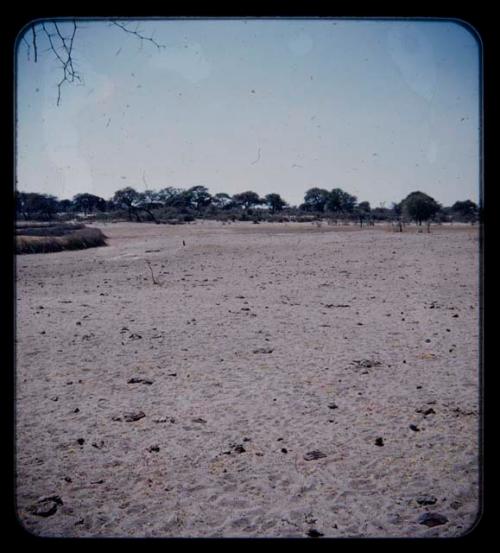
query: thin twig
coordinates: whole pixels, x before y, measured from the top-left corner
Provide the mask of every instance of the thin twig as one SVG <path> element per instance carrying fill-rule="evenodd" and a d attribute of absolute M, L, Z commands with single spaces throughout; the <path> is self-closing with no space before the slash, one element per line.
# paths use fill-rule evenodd
<path fill-rule="evenodd" d="M 146 262 L 151 272 L 152 278 L 152 280 L 155 285 L 159 285 L 160 283 L 155 279 L 154 275 L 153 270 L 149 261 L 147 259 Z"/>
<path fill-rule="evenodd" d="M 116 20 L 111 20 L 111 24 L 115 25 L 120 28 L 127 33 L 134 35 L 141 40 L 141 45 L 144 40 L 151 42 L 158 49 L 165 48 L 166 46 L 158 43 L 154 38 L 145 36 L 139 29 L 139 23 L 136 24 L 135 30 L 131 30 L 127 28 L 125 24 L 123 24 Z"/>

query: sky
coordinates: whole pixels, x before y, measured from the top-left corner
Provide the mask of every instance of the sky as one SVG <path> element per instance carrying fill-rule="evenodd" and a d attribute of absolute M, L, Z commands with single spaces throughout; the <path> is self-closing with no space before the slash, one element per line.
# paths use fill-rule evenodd
<path fill-rule="evenodd" d="M 161 48 L 103 20 L 78 20 L 73 49 L 74 64 L 82 82 L 62 85 L 59 106 L 57 85 L 63 72 L 38 22 L 36 63 L 30 32 L 19 34 L 16 58 L 16 177 L 18 190 L 52 194 L 63 199 L 85 191 L 108 199 L 119 189 L 130 185 L 137 190 L 206 186 L 211 193 L 253 190 L 259 194 L 278 193 L 290 204 L 299 206 L 309 188 L 340 188 L 375 206 L 398 202 L 415 189 L 427 193 L 445 206 L 464 199 L 480 200 L 480 82 L 481 46 L 472 30 L 454 21 L 305 19 L 194 19 L 126 20 L 127 28 L 153 38 Z M 62 35 L 72 34 L 71 22 L 58 22 Z M 56 33 L 52 22 L 45 21 L 47 31 Z"/>

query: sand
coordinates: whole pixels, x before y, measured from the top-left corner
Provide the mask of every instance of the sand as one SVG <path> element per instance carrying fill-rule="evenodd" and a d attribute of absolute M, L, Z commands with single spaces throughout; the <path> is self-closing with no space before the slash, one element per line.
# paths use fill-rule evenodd
<path fill-rule="evenodd" d="M 17 516 L 26 530 L 38 536 L 97 537 L 305 537 L 414 537 L 463 535 L 475 525 L 480 511 L 479 241 L 477 228 L 468 226 L 434 227 L 431 233 L 396 233 L 386 229 L 286 224 L 200 222 L 179 226 L 124 223 L 98 225 L 110 239 L 106 248 L 17 256 L 16 476 Z M 442 514 L 434 527 L 419 523 L 424 513 Z"/>

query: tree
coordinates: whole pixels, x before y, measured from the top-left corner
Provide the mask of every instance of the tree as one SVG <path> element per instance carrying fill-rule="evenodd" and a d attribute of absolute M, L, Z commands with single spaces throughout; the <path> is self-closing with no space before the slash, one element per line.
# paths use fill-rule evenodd
<path fill-rule="evenodd" d="M 271 193 L 266 195 L 264 199 L 266 204 L 268 205 L 270 209 L 273 214 L 278 211 L 282 211 L 285 206 L 288 204 L 284 201 L 279 194 L 275 193 Z"/>
<path fill-rule="evenodd" d="M 464 220 L 469 222 L 473 222 L 477 220 L 479 212 L 479 208 L 475 203 L 470 200 L 466 200 L 464 201 L 457 201 L 451 206 L 451 210 L 454 215 Z"/>
<path fill-rule="evenodd" d="M 140 221 L 140 218 L 137 212 L 138 204 L 140 203 L 141 197 L 137 191 L 131 187 L 126 187 L 115 192 L 112 201 L 120 207 L 128 211 L 129 220 L 133 219 L 132 218 L 132 214 L 134 214 L 137 221 Z"/>
<path fill-rule="evenodd" d="M 401 202 L 403 211 L 420 226 L 422 222 L 430 220 L 441 208 L 440 204 L 431 197 L 424 193 L 419 191 L 416 191 L 411 193 Z"/>
<path fill-rule="evenodd" d="M 105 211 L 106 203 L 104 199 L 95 195 L 87 193 L 81 193 L 74 196 L 72 202 L 74 207 L 76 211 L 81 211 L 85 214 L 91 213 L 95 211 L 96 209 L 100 211 Z"/>
<path fill-rule="evenodd" d="M 58 212 L 67 213 L 71 212 L 73 209 L 73 202 L 69 199 L 63 199 L 58 201 Z"/>
<path fill-rule="evenodd" d="M 167 187 L 160 190 L 156 193 L 156 199 L 165 206 L 169 206 L 174 204 L 176 197 L 182 195 L 183 189 L 171 187 Z"/>
<path fill-rule="evenodd" d="M 203 211 L 207 207 L 211 204 L 212 197 L 205 186 L 193 186 L 185 192 L 188 205 L 192 208 L 199 212 Z"/>
<path fill-rule="evenodd" d="M 78 29 L 84 27 L 77 25 L 77 20 L 52 19 L 35 21 L 27 26 L 20 40 L 25 46 L 28 60 L 31 60 L 31 52 L 33 48 L 33 59 L 36 64 L 40 54 L 50 53 L 58 64 L 61 71 L 61 78 L 57 85 L 57 106 L 61 100 L 61 89 L 64 84 L 82 83 L 82 78 L 76 67 L 74 52 L 75 41 Z M 141 46 L 146 41 L 153 45 L 159 50 L 166 47 L 158 42 L 151 36 L 147 37 L 141 30 L 137 21 L 134 29 L 131 29 L 129 20 L 108 19 L 109 26 L 116 27 L 140 40 Z"/>
<path fill-rule="evenodd" d="M 325 206 L 327 210 L 336 213 L 352 213 L 356 205 L 357 199 L 356 197 L 351 195 L 339 188 L 336 188 L 331 191 L 328 196 L 327 201 Z"/>
<path fill-rule="evenodd" d="M 253 206 L 262 204 L 263 200 L 258 196 L 258 194 L 252 191 L 246 191 L 241 193 L 233 195 L 232 198 L 235 204 L 243 207 L 247 210 Z"/>
<path fill-rule="evenodd" d="M 217 209 L 227 209 L 231 206 L 232 202 L 232 200 L 230 195 L 226 193 L 216 193 L 212 198 L 212 205 Z"/>
<path fill-rule="evenodd" d="M 16 213 L 23 216 L 25 220 L 36 218 L 47 219 L 51 220 L 58 211 L 58 199 L 53 195 L 34 193 L 28 193 L 16 191 L 15 196 Z"/>
<path fill-rule="evenodd" d="M 329 192 L 325 189 L 315 187 L 310 189 L 306 191 L 304 198 L 304 203 L 301 207 L 307 211 L 319 212 L 323 212 L 329 197 Z"/>
<path fill-rule="evenodd" d="M 371 212 L 371 208 L 369 203 L 368 201 L 364 201 L 359 203 L 355 210 L 358 216 L 359 221 L 361 228 L 363 224 L 364 220 L 369 217 Z"/>

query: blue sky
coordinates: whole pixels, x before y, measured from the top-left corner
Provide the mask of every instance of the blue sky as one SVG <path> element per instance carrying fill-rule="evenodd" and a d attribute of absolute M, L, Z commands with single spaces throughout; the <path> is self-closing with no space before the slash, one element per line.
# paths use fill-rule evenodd
<path fill-rule="evenodd" d="M 43 192 L 67 199 L 80 192 L 89 192 L 107 198 L 124 185 L 139 189 L 206 185 L 211 193 L 253 190 L 262 195 L 276 191 L 292 204 L 300 204 L 307 188 L 341 188 L 375 206 L 400 200 L 414 190 L 424 191 L 445 205 L 464 199 L 479 201 L 480 70 L 480 47 L 470 30 L 452 21 L 314 20 L 142 20 L 138 29 L 166 47 L 160 49 L 104 21 L 79 21 L 74 47 L 75 64 L 83 83 L 62 86 L 60 106 L 56 105 L 61 70 L 39 29 L 37 64 L 21 39 L 17 46 L 17 177 L 19 190 Z M 71 25 L 60 22 L 60 28 L 69 33 Z M 135 22 L 127 23 L 131 30 L 136 28 Z"/>

